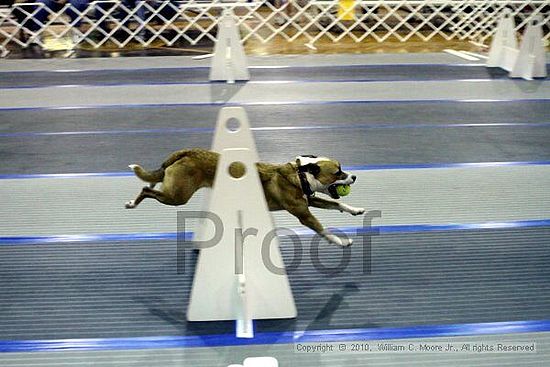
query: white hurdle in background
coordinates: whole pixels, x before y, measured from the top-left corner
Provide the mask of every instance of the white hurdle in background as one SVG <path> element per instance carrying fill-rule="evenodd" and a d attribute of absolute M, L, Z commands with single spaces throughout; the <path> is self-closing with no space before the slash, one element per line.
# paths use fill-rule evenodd
<path fill-rule="evenodd" d="M 515 26 L 512 14 L 510 9 L 506 9 L 498 23 L 497 29 L 492 41 L 486 65 L 488 67 L 499 67 L 509 72 L 509 76 L 513 78 L 522 78 L 528 80 L 535 78 L 543 78 L 547 76 L 546 67 L 546 53 L 544 45 L 542 30 L 542 20 L 540 16 L 534 17 L 527 26 L 525 31 L 519 49 L 515 31 Z"/>
<path fill-rule="evenodd" d="M 509 71 L 511 71 L 517 58 L 518 48 L 518 44 L 515 33 L 515 25 L 511 10 L 506 7 L 498 23 L 495 35 L 493 36 L 486 65 L 488 67 L 499 67 Z"/>
<path fill-rule="evenodd" d="M 250 79 L 246 57 L 235 20 L 235 16 L 231 9 L 224 9 L 221 19 L 218 26 L 218 33 L 213 55 L 209 77 L 210 81 L 226 81 L 233 84 L 236 81 L 245 81 Z"/>
<path fill-rule="evenodd" d="M 279 249 L 277 236 L 269 236 L 274 230 L 273 221 L 266 202 L 256 166 L 257 154 L 245 111 L 240 107 L 229 107 L 222 109 L 219 115 L 214 140 L 221 150 L 212 192 L 210 197 L 209 210 L 220 218 L 223 224 L 223 233 L 218 244 L 211 247 L 200 248 L 193 283 L 187 314 L 188 321 L 207 321 L 236 320 L 237 337 L 253 337 L 252 319 L 295 318 L 297 313 L 292 293 Z M 229 169 L 234 162 L 242 163 L 246 170 L 244 176 L 237 178 L 231 176 Z M 214 237 L 213 225 L 200 229 L 201 237 L 209 239 Z M 228 125 L 229 121 L 235 124 L 236 120 L 239 124 L 238 129 Z M 266 238 L 271 240 L 268 248 L 263 242 Z M 280 271 L 268 268 L 268 263 Z"/>
<path fill-rule="evenodd" d="M 519 50 L 519 53 L 513 68 L 510 73 L 510 77 L 515 78 L 521 78 L 531 80 L 534 78 L 544 78 L 547 76 L 546 61 L 546 52 L 543 39 L 542 26 L 542 17 L 539 15 L 530 21 L 528 26 L 525 31 Z"/>

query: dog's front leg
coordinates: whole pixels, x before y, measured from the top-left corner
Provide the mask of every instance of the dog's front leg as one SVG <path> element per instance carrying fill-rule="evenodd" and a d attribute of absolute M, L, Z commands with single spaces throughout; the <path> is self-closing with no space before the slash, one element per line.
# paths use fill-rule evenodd
<path fill-rule="evenodd" d="M 341 246 L 348 246 L 352 244 L 352 240 L 347 238 L 341 238 L 332 233 L 328 230 L 324 229 L 322 225 L 314 215 L 307 209 L 293 210 L 289 210 L 292 214 L 296 216 L 302 224 L 313 230 L 317 233 L 324 237 L 328 242 Z"/>
<path fill-rule="evenodd" d="M 327 230 L 323 230 L 320 234 L 329 242 L 336 245 L 344 247 L 352 245 L 353 241 L 352 239 L 348 238 L 342 238 L 334 234 Z"/>
<path fill-rule="evenodd" d="M 315 197 L 311 197 L 309 200 L 309 205 L 319 208 L 333 210 L 338 210 L 342 212 L 346 212 L 351 214 L 355 216 L 364 214 L 365 210 L 364 208 L 357 208 L 334 200 L 322 198 Z"/>

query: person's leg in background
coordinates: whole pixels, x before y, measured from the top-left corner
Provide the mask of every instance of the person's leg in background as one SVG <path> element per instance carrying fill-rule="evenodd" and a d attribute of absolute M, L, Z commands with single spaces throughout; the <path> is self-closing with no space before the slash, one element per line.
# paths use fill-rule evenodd
<path fill-rule="evenodd" d="M 48 21 L 50 14 L 57 12 L 62 9 L 63 5 L 61 2 L 50 0 L 38 0 L 26 3 L 19 1 L 15 1 L 19 5 L 18 12 L 15 12 L 19 22 L 23 25 L 22 33 L 22 38 L 25 42 L 30 38 L 29 48 L 34 49 L 42 43 L 41 38 L 41 33 L 38 33 L 44 28 L 44 26 Z"/>
<path fill-rule="evenodd" d="M 57 12 L 62 9 L 63 3 L 59 1 L 51 0 L 38 0 L 33 3 L 37 4 L 36 6 L 32 6 L 32 11 L 34 14 L 33 19 L 27 22 L 27 27 L 30 31 L 35 32 L 42 28 L 45 23 L 47 23 L 49 15 L 53 12 Z"/>
<path fill-rule="evenodd" d="M 172 0 L 166 1 L 161 1 L 157 0 L 153 2 L 155 9 L 160 9 L 158 14 L 160 15 L 154 18 L 154 19 L 157 24 L 163 24 L 166 22 L 162 19 L 163 17 L 167 21 L 171 20 L 175 17 L 178 12 L 178 6 L 177 2 Z M 159 16 L 163 16 L 161 19 Z"/>
<path fill-rule="evenodd" d="M 87 9 L 90 2 L 89 0 L 68 0 L 70 6 L 67 8 L 66 13 L 69 17 L 71 21 L 71 23 L 75 22 L 74 25 L 76 27 L 80 27 L 82 20 L 82 13 Z"/>
<path fill-rule="evenodd" d="M 46 24 L 50 15 L 50 14 L 58 12 L 64 8 L 67 1 L 45 0 L 38 0 L 33 3 L 40 4 L 35 6 L 34 7 L 33 12 L 35 12 L 34 21 L 28 21 L 28 29 L 35 32 Z M 66 12 L 72 22 L 78 19 L 80 15 L 79 13 L 84 11 L 87 7 L 89 3 L 89 0 L 69 0 L 70 6 L 68 7 Z M 78 27 L 81 24 L 80 20 L 74 25 Z M 79 10 L 76 13 L 74 9 Z"/>
<path fill-rule="evenodd" d="M 130 0 L 122 0 L 121 4 L 129 10 L 123 9 L 121 9 L 121 17 L 122 19 L 126 19 L 130 13 L 134 8 L 139 7 L 132 17 L 131 17 L 125 21 L 128 22 L 131 20 L 140 19 L 144 19 L 145 15 L 145 8 L 139 3 L 142 1 Z"/>
<path fill-rule="evenodd" d="M 149 22 L 161 26 L 171 22 L 175 18 L 179 11 L 179 9 L 177 1 L 171 0 L 165 1 L 156 0 L 148 2 L 155 9 L 156 15 Z M 154 36 L 150 30 L 146 30 L 145 35 L 146 39 L 149 39 Z"/>
<path fill-rule="evenodd" d="M 36 7 L 27 4 L 23 1 L 14 1 L 12 5 L 13 6 L 12 13 L 16 20 L 18 24 L 22 27 L 20 31 L 19 37 L 22 42 L 27 42 L 29 35 L 28 31 L 34 32 L 33 29 L 38 29 L 39 27 L 35 22 L 32 14 Z"/>
<path fill-rule="evenodd" d="M 274 21 L 276 25 L 280 26 L 284 25 L 287 21 L 287 20 L 284 15 L 288 12 L 288 6 L 283 10 L 279 10 L 277 15 L 274 17 Z M 276 8 L 279 9 L 285 6 L 289 0 L 274 0 L 273 3 Z"/>
<path fill-rule="evenodd" d="M 90 37 L 93 41 L 98 42 L 107 37 L 110 31 L 109 26 L 109 19 L 112 19 L 116 17 L 118 9 L 118 3 L 114 1 L 110 2 L 99 2 L 95 4 L 95 8 L 94 13 L 95 20 L 98 24 L 93 32 L 91 32 Z"/>
<path fill-rule="evenodd" d="M 80 32 L 75 31 L 80 29 L 82 22 L 82 18 L 88 7 L 90 2 L 89 0 L 68 0 L 69 7 L 66 9 L 66 13 L 69 17 L 72 25 L 71 34 L 72 40 L 74 44 L 78 44 L 82 40 Z"/>
<path fill-rule="evenodd" d="M 132 30 L 136 25 L 132 22 L 138 22 L 145 18 L 145 7 L 141 6 L 140 1 L 132 0 L 122 0 L 121 3 L 120 15 L 120 19 L 124 26 Z M 134 14 L 131 17 L 130 14 Z"/>

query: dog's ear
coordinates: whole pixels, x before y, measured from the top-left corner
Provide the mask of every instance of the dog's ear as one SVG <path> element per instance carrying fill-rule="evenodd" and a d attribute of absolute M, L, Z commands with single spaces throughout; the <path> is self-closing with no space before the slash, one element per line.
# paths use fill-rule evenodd
<path fill-rule="evenodd" d="M 308 172 L 315 176 L 319 175 L 319 174 L 321 170 L 320 166 L 316 163 L 318 161 L 317 156 L 311 155 L 303 155 L 297 157 L 296 162 L 300 171 L 303 172 Z"/>
<path fill-rule="evenodd" d="M 319 175 L 321 168 L 316 164 L 311 163 L 305 166 L 306 170 L 315 176 Z"/>

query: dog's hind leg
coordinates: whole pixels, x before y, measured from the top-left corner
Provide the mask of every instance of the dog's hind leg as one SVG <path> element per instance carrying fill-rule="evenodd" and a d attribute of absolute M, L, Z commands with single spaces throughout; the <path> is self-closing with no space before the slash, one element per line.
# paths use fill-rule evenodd
<path fill-rule="evenodd" d="M 144 181 L 149 182 L 149 187 L 154 189 L 157 183 L 162 182 L 164 175 L 164 168 L 161 168 L 154 171 L 147 171 L 143 169 L 140 165 L 134 164 L 130 164 L 129 167 L 136 175 L 139 178 Z"/>
<path fill-rule="evenodd" d="M 158 178 L 163 177 L 161 190 L 156 190 L 149 186 L 144 187 L 136 199 L 127 202 L 125 206 L 129 209 L 134 208 L 142 201 L 146 198 L 152 198 L 163 204 L 174 206 L 186 204 L 192 196 L 201 186 L 201 181 L 200 171 L 190 164 L 188 159 L 183 158 L 173 164 L 168 168 L 155 171 L 155 176 L 158 172 L 158 177 L 146 177 L 144 173 L 137 167 L 133 168 L 137 175 L 145 181 L 152 183 L 160 182 Z M 152 173 L 150 176 L 154 176 Z"/>
<path fill-rule="evenodd" d="M 148 194 L 146 189 L 152 190 L 152 189 L 148 187 L 144 187 L 138 196 L 133 200 L 131 200 L 125 203 L 125 208 L 130 209 L 136 208 L 145 198 L 150 197 Z"/>
<path fill-rule="evenodd" d="M 192 193 L 187 196 L 186 194 L 174 196 L 158 190 L 155 190 L 148 186 L 145 186 L 140 193 L 135 199 L 128 202 L 124 205 L 127 209 L 131 209 L 135 208 L 146 198 L 151 198 L 156 200 L 163 204 L 168 205 L 175 206 L 182 205 L 186 204 L 191 197 Z"/>

